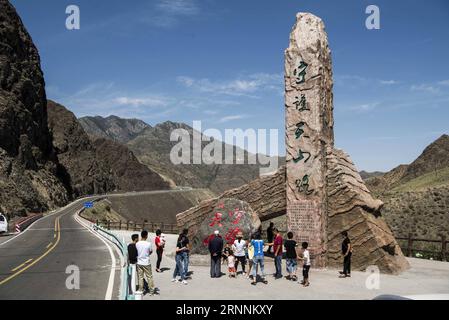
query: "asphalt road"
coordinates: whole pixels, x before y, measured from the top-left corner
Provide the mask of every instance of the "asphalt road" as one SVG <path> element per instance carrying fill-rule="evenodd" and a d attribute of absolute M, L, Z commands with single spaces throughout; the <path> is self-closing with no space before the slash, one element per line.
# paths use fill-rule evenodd
<path fill-rule="evenodd" d="M 21 234 L 0 243 L 0 299 L 103 299 L 107 298 L 118 299 L 119 293 L 120 277 L 119 266 L 120 258 L 113 259 L 110 252 L 116 252 L 108 248 L 107 244 L 75 220 L 75 212 L 81 208 L 84 201 L 79 200 L 62 209 L 37 221 Z M 79 273 L 79 289 L 75 289 L 73 278 L 78 267 Z M 112 260 L 116 260 L 116 271 L 112 271 Z M 66 280 L 71 284 L 72 289 L 67 289 Z M 114 278 L 113 284 L 111 282 L 112 273 Z"/>

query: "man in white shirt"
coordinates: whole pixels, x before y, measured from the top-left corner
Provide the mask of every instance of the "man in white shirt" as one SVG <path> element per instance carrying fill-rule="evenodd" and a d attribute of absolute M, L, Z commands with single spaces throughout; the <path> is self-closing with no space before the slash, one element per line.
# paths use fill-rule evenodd
<path fill-rule="evenodd" d="M 138 253 L 137 260 L 138 281 L 139 285 L 138 287 L 140 292 L 143 292 L 145 295 L 144 288 L 144 278 L 147 283 L 149 288 L 148 293 L 153 296 L 155 289 L 152 273 L 150 260 L 150 256 L 152 252 L 152 247 L 151 242 L 147 241 L 148 236 L 148 232 L 144 229 L 141 233 L 141 240 L 136 243 L 137 253 Z"/>
<path fill-rule="evenodd" d="M 235 270 L 237 275 L 237 270 L 239 262 L 241 263 L 242 267 L 243 275 L 246 275 L 245 269 L 246 261 L 245 250 L 247 246 L 247 244 L 245 240 L 243 240 L 243 236 L 242 232 L 238 232 L 236 239 L 233 244 L 232 247 L 233 252 L 236 259 L 235 260 Z"/>

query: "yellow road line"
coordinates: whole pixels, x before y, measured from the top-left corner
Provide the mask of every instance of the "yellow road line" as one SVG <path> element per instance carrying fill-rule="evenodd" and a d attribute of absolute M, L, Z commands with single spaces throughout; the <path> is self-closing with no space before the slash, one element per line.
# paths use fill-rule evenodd
<path fill-rule="evenodd" d="M 47 250 L 53 243 L 51 242 L 46 246 Z"/>
<path fill-rule="evenodd" d="M 23 266 L 27 264 L 28 263 L 34 259 L 31 259 L 33 258 L 29 259 L 25 262 L 11 270 L 13 272 L 19 269 Z"/>
<path fill-rule="evenodd" d="M 22 273 L 38 262 L 42 259 L 47 255 L 56 247 L 60 240 L 60 223 L 59 221 L 60 217 L 55 218 L 55 231 L 57 235 L 57 238 L 55 243 L 40 256 L 34 260 L 34 261 L 27 265 L 26 266 L 15 273 L 14 273 L 0 282 L 0 286 L 4 284 Z"/>

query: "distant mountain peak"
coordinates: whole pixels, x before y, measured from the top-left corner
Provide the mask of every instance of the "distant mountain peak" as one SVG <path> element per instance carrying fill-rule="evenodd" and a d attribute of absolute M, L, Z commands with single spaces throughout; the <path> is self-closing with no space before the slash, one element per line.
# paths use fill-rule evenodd
<path fill-rule="evenodd" d="M 92 136 L 106 138 L 121 143 L 126 143 L 131 140 L 148 128 L 152 127 L 140 119 L 127 119 L 121 118 L 115 115 L 111 115 L 105 118 L 100 116 L 90 117 L 83 117 L 79 119 L 79 121 L 87 133 Z"/>

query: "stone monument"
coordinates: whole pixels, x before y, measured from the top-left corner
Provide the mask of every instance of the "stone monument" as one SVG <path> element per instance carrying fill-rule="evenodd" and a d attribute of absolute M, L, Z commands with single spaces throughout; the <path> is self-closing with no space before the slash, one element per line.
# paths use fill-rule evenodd
<path fill-rule="evenodd" d="M 332 73 L 331 57 L 324 25 L 320 18 L 308 13 L 298 13 L 290 37 L 290 44 L 285 53 L 286 165 L 270 176 L 264 176 L 238 188 L 230 190 L 215 198 L 207 200 L 177 215 L 178 227 L 188 227 L 191 237 L 200 233 L 201 225 L 214 214 L 217 205 L 227 198 L 239 199 L 249 205 L 263 222 L 286 214 L 288 227 L 295 234 L 296 240 L 309 242 L 313 267 L 341 268 L 342 261 L 341 246 L 341 232 L 348 231 L 353 248 L 352 264 L 353 270 L 365 270 L 370 266 L 377 266 L 381 272 L 397 274 L 410 267 L 393 234 L 382 216 L 382 201 L 373 198 L 349 156 L 345 152 L 334 148 L 333 122 Z"/>
<path fill-rule="evenodd" d="M 321 19 L 309 13 L 298 13 L 296 23 L 291 31 L 289 48 L 285 51 L 285 89 L 286 163 L 287 177 L 286 181 L 287 221 L 289 229 L 294 233 L 296 240 L 300 242 L 308 241 L 314 267 L 325 267 L 327 201 L 326 184 L 327 162 L 327 153 L 333 149 L 334 142 L 333 129 L 332 72 L 330 51 L 324 25 Z"/>

